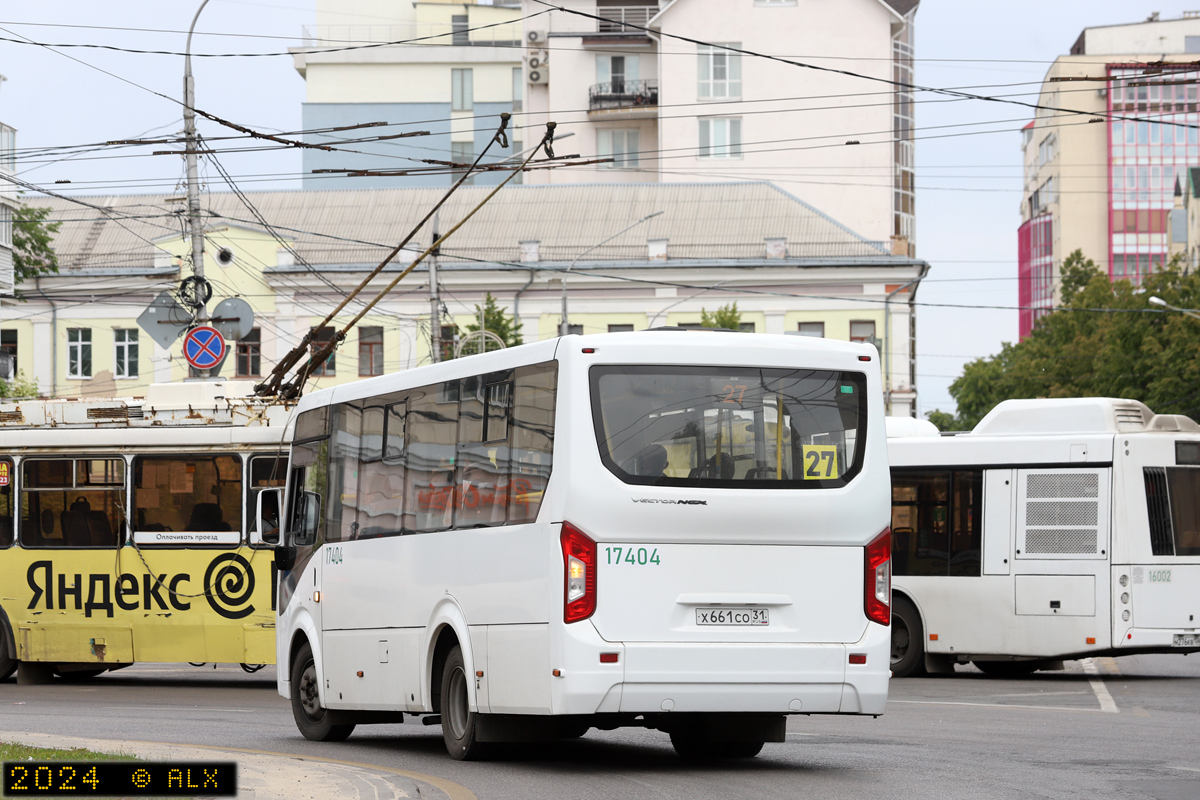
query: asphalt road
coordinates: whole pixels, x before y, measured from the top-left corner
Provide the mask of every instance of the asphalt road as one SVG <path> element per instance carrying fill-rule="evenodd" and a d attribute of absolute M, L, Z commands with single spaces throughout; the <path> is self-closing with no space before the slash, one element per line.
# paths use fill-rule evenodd
<path fill-rule="evenodd" d="M 642 730 L 593 731 L 579 741 L 510 748 L 500 759 L 462 764 L 445 756 L 439 728 L 418 724 L 362 726 L 344 743 L 312 743 L 299 737 L 286 702 L 275 693 L 272 668 L 248 676 L 235 666 L 196 668 L 172 665 L 140 665 L 81 684 L 17 686 L 14 678 L 0 683 L 0 730 L 255 749 L 356 761 L 443 777 L 469 788 L 481 800 L 547 800 L 604 798 L 873 798 L 1151 798 L 1155 800 L 1200 799 L 1200 655 L 1097 659 L 1086 673 L 1081 662 L 1068 662 L 1066 671 L 997 680 L 964 666 L 953 676 L 892 681 L 888 713 L 881 718 L 791 717 L 787 743 L 767 745 L 757 759 L 694 766 L 679 761 L 664 734 Z"/>

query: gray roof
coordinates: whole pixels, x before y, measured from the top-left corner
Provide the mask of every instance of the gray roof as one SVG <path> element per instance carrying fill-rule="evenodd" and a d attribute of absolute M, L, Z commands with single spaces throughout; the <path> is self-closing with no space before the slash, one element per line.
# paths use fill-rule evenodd
<path fill-rule="evenodd" d="M 869 241 L 772 184 L 763 181 L 695 184 L 592 184 L 506 187 L 443 246 L 443 254 L 493 261 L 520 261 L 520 241 L 539 240 L 540 261 L 568 261 L 632 222 L 657 211 L 665 212 L 588 254 L 587 261 L 647 261 L 647 239 L 668 239 L 670 259 L 763 260 L 766 239 L 786 239 L 788 260 L 893 262 L 884 243 Z M 440 188 L 246 192 L 255 209 L 311 264 L 364 264 L 377 262 L 408 233 L 446 191 Z M 147 267 L 154 263 L 154 242 L 185 231 L 184 204 L 170 195 L 124 195 L 103 197 L 79 197 L 87 206 L 56 197 L 29 198 L 30 205 L 52 207 L 52 218 L 64 222 L 54 242 L 62 270 Z M 205 224 L 212 226 L 228 223 L 262 229 L 260 222 L 233 193 L 211 193 L 201 196 Z M 492 190 L 488 187 L 462 187 L 439 212 L 440 232 L 449 230 Z M 428 224 L 414 241 L 429 244 L 431 231 Z"/>

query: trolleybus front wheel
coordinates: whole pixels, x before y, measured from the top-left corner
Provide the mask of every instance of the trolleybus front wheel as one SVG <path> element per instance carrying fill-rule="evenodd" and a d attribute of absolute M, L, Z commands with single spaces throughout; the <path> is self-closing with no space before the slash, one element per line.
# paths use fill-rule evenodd
<path fill-rule="evenodd" d="M 2 628 L 0 628 L 0 680 L 6 679 L 16 671 L 18 663 L 14 653 L 9 653 L 9 649 L 7 643 L 7 639 Z"/>
<path fill-rule="evenodd" d="M 450 756 L 457 760 L 476 760 L 485 756 L 487 747 L 476 740 L 476 713 L 469 709 L 468 682 L 461 646 L 456 645 L 448 654 L 443 670 L 440 695 L 440 711 L 445 745 Z"/>
<path fill-rule="evenodd" d="M 333 724 L 327 710 L 320 705 L 319 684 L 314 660 L 310 644 L 305 643 L 298 652 L 293 662 L 291 670 L 291 703 L 294 717 L 298 728 L 305 738 L 314 741 L 342 741 L 349 737 L 354 729 L 355 724 Z"/>
<path fill-rule="evenodd" d="M 904 596 L 895 596 L 893 603 L 891 625 L 891 669 L 894 677 L 913 677 L 925 674 L 923 639 L 924 633 L 921 618 L 914 605 Z"/>

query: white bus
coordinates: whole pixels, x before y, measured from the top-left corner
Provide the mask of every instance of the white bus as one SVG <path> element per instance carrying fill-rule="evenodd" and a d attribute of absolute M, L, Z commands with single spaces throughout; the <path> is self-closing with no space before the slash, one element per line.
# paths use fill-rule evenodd
<path fill-rule="evenodd" d="M 394 721 L 408 713 L 440 726 L 454 758 L 475 759 L 493 742 L 574 738 L 594 728 L 643 727 L 666 731 L 682 756 L 753 757 L 766 741 L 784 741 L 787 714 L 882 714 L 889 675 L 888 475 L 879 364 L 870 346 L 779 336 L 663 330 L 567 337 L 425 367 L 324 390 L 301 400 L 291 455 L 287 541 L 277 553 L 282 572 L 278 610 L 278 684 L 306 738 L 344 740 L 356 723 Z"/>
<path fill-rule="evenodd" d="M 1108 398 L 1005 400 L 968 433 L 941 437 L 929 422 L 889 419 L 889 449 L 892 471 L 892 550 L 895 573 L 892 658 L 895 677 L 951 671 L 955 663 L 971 662 L 991 674 L 1020 674 L 1060 666 L 1063 659 L 1143 653 L 1184 653 L 1200 651 L 1200 425 L 1184 416 L 1156 415 L 1140 402 Z"/>
<path fill-rule="evenodd" d="M 0 402 L 0 680 L 17 671 L 20 682 L 41 682 L 54 676 L 79 680 L 138 662 L 242 663 L 249 670 L 274 660 L 274 571 L 271 531 L 255 525 L 255 520 L 277 518 L 285 477 L 289 404 L 244 396 L 253 384 L 244 380 L 151 385 L 144 397 Z"/>

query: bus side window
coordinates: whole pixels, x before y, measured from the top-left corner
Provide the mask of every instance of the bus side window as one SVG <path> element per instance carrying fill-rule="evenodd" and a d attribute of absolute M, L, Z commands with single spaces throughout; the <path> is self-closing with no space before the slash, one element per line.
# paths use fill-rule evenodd
<path fill-rule="evenodd" d="M 328 470 L 328 438 L 295 445 L 292 450 L 291 497 L 290 522 L 289 526 L 290 544 L 301 546 L 310 546 L 319 543 L 323 536 L 321 505 L 322 494 L 325 490 L 326 477 Z"/>
<path fill-rule="evenodd" d="M 0 458 L 0 548 L 11 546 L 14 542 L 13 488 L 12 483 L 12 478 L 14 474 L 12 460 L 7 458 Z"/>
<path fill-rule="evenodd" d="M 517 368 L 514 373 L 512 404 L 508 426 L 511 444 L 511 467 L 508 497 L 508 524 L 535 522 L 551 473 L 555 426 L 556 392 L 558 370 L 555 362 Z"/>
<path fill-rule="evenodd" d="M 456 450 L 458 426 L 458 380 L 449 383 L 420 388 L 410 393 L 408 413 L 406 420 L 407 444 L 407 468 L 405 474 L 404 527 L 405 531 L 426 532 L 446 530 L 452 525 Z"/>
<path fill-rule="evenodd" d="M 359 466 L 358 538 L 364 538 L 398 535 L 403 533 L 404 467 L 405 402 L 383 405 L 390 398 L 372 398 L 363 415 L 363 445 Z"/>
<path fill-rule="evenodd" d="M 28 459 L 22 462 L 21 510 L 23 519 L 29 521 L 22 527 L 22 543 L 31 547 L 70 547 L 74 548 L 117 547 L 124 541 L 124 512 L 126 492 L 124 460 L 119 458 L 101 459 L 69 459 Z"/>
<path fill-rule="evenodd" d="M 360 473 L 359 464 L 363 430 L 363 412 L 356 404 L 344 403 L 331 408 L 333 416 L 328 475 L 329 480 L 326 509 L 325 540 L 329 542 L 345 541 L 357 538 L 358 529 L 359 477 Z"/>

